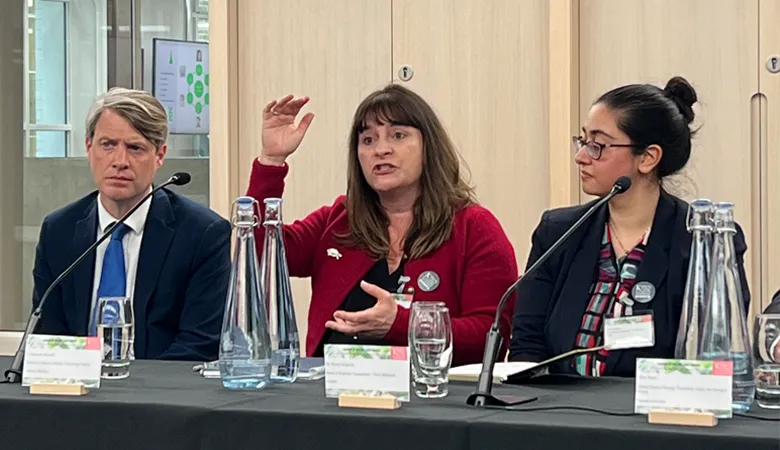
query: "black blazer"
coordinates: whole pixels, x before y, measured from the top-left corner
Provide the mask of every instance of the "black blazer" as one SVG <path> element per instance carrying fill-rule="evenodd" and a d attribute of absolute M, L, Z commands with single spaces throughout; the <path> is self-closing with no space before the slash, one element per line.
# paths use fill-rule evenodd
<path fill-rule="evenodd" d="M 162 189 L 153 196 L 146 222 L 138 262 L 133 303 L 135 326 L 134 350 L 137 359 L 154 359 L 210 361 L 218 358 L 219 339 L 231 267 L 230 252 L 230 223 L 209 209 L 169 190 Z M 37 307 L 43 293 L 55 278 L 97 239 L 98 214 L 96 191 L 48 215 L 43 221 L 35 258 L 33 306 Z M 94 251 L 54 290 L 44 305 L 39 332 L 45 334 L 85 336 L 88 330 L 96 257 Z"/>
<path fill-rule="evenodd" d="M 780 290 L 778 290 L 772 298 L 771 302 L 764 311 L 764 313 L 771 314 L 780 314 Z"/>
<path fill-rule="evenodd" d="M 519 286 L 514 316 L 509 360 L 538 362 L 573 349 L 576 335 L 589 300 L 589 290 L 592 285 L 605 225 L 608 217 L 608 208 L 604 207 L 594 214 L 534 273 L 530 274 Z M 656 296 L 642 307 L 654 311 L 655 347 L 610 351 L 604 376 L 635 376 L 635 358 L 642 357 L 673 358 L 683 299 L 692 237 L 686 226 L 688 203 L 662 190 L 656 210 L 652 229 L 636 282 L 647 281 L 656 287 Z M 595 200 L 587 204 L 546 211 L 533 234 L 531 251 L 527 263 L 529 267 L 577 220 L 594 204 Z M 750 301 L 750 294 L 744 270 L 743 260 L 747 247 L 742 229 L 737 225 L 735 246 L 746 308 Z M 571 360 L 565 360 L 550 369 L 556 372 L 577 373 L 571 366 Z"/>
<path fill-rule="evenodd" d="M 767 329 L 765 335 L 765 339 L 762 343 L 759 339 L 754 339 L 754 354 L 764 360 L 771 359 L 780 364 L 780 358 L 770 354 L 770 351 L 775 347 L 780 344 L 780 333 L 776 330 L 771 330 Z M 773 296 L 770 304 L 766 308 L 762 313 L 769 314 L 780 314 L 780 289 Z"/>

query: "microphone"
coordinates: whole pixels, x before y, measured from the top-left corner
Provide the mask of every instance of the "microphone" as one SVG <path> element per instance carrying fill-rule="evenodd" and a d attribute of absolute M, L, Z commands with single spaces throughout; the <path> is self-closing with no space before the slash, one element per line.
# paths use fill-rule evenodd
<path fill-rule="evenodd" d="M 170 178 L 159 187 L 164 187 L 169 183 L 175 185 L 180 186 L 188 184 L 191 180 L 191 175 L 186 172 L 177 172 Z"/>
<path fill-rule="evenodd" d="M 44 304 L 54 289 L 58 285 L 85 259 L 95 251 L 97 247 L 109 237 L 117 227 L 123 223 L 148 199 L 161 189 L 169 185 L 175 185 L 179 186 L 187 184 L 191 179 L 190 173 L 178 172 L 147 194 L 122 217 L 111 225 L 102 236 L 85 251 L 51 283 L 42 296 L 38 305 L 31 314 L 21 340 L 20 345 L 9 368 L 4 374 L 5 378 L 4 383 L 20 383 L 22 378 L 22 368 L 27 337 L 36 331 L 41 317 Z"/>
<path fill-rule="evenodd" d="M 613 197 L 626 191 L 631 187 L 631 181 L 630 177 L 623 176 L 616 181 L 609 193 L 598 201 L 590 208 L 522 275 L 505 291 L 498 305 L 493 323 L 487 335 L 481 370 L 478 380 L 476 391 L 471 394 L 466 401 L 468 405 L 480 407 L 507 407 L 519 402 L 507 399 L 503 399 L 492 394 L 494 365 L 501 347 L 502 339 L 499 329 L 499 324 L 502 312 L 508 299 L 526 276 L 535 270 L 550 257 L 552 253 L 576 231 L 590 216 Z"/>

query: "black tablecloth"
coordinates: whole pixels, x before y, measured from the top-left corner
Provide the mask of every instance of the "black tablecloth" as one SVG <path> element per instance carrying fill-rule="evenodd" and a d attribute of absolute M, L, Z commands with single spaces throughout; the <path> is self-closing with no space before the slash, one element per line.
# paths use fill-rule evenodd
<path fill-rule="evenodd" d="M 439 400 L 414 399 L 393 411 L 339 408 L 335 399 L 324 398 L 324 381 L 303 381 L 252 392 L 226 390 L 217 379 L 204 379 L 192 371 L 192 363 L 133 361 L 130 379 L 104 382 L 102 387 L 83 397 L 30 396 L 27 389 L 17 385 L 0 384 L 0 449 L 116 450 L 131 449 L 333 449 L 409 450 L 416 449 L 556 449 L 601 450 L 680 449 L 777 450 L 780 446 L 780 423 L 739 417 L 722 421 L 714 428 L 649 425 L 646 416 L 614 416 L 577 410 L 509 411 L 474 409 L 464 403 L 473 386 L 467 383 L 452 383 L 449 396 Z M 579 406 L 620 413 L 633 412 L 633 379 L 555 379 L 532 386 L 498 386 L 495 393 L 538 397 L 537 401 L 521 407 Z M 780 417 L 779 413 L 754 407 L 750 414 L 762 417 Z M 10 358 L 0 358 L 0 370 L 10 365 Z"/>

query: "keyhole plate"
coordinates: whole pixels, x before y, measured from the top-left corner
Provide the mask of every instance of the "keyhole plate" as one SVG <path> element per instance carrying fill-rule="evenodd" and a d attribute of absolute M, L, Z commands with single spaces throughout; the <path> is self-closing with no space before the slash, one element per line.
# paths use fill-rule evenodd
<path fill-rule="evenodd" d="M 776 73 L 780 72 L 780 57 L 776 56 L 772 56 L 767 60 L 766 65 L 767 70 L 771 73 Z"/>
<path fill-rule="evenodd" d="M 403 81 L 408 81 L 412 78 L 413 74 L 414 73 L 412 68 L 408 65 L 404 65 L 399 69 L 398 74 L 399 78 Z"/>

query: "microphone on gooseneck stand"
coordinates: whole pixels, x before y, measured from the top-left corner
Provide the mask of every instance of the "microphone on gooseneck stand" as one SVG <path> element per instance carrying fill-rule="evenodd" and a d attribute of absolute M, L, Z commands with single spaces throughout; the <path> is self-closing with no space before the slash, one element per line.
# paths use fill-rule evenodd
<path fill-rule="evenodd" d="M 122 217 L 111 225 L 100 238 L 85 251 L 51 283 L 42 296 L 38 305 L 31 314 L 21 340 L 20 344 L 9 369 L 5 371 L 3 383 L 20 383 L 22 378 L 22 368 L 27 338 L 36 331 L 41 317 L 44 304 L 54 289 L 58 285 L 85 259 L 104 241 L 109 238 L 115 229 L 122 224 L 148 199 L 161 189 L 169 185 L 183 186 L 191 180 L 190 174 L 185 172 L 178 172 L 161 184 L 157 186 L 145 196 Z"/>
<path fill-rule="evenodd" d="M 535 270 L 548 259 L 555 250 L 564 242 L 597 210 L 615 196 L 628 190 L 631 185 L 631 178 L 623 176 L 619 178 L 614 184 L 610 192 L 591 207 L 522 275 L 507 289 L 498 304 L 494 320 L 487 336 L 481 371 L 478 379 L 476 391 L 467 398 L 467 404 L 472 406 L 483 407 L 497 406 L 502 407 L 511 406 L 520 402 L 500 398 L 492 394 L 494 366 L 501 346 L 502 340 L 499 328 L 499 324 L 502 312 L 508 299 L 526 276 Z"/>

